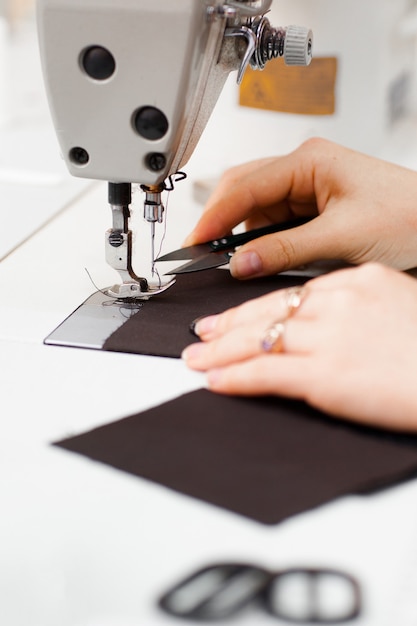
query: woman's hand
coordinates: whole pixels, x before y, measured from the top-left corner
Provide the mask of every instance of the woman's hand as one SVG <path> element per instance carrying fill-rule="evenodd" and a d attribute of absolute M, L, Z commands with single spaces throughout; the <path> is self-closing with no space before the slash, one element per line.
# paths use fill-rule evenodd
<path fill-rule="evenodd" d="M 301 227 L 260 238 L 241 247 L 235 254 L 231 262 L 231 273 L 238 278 L 246 278 L 284 271 L 316 260 L 329 259 L 340 259 L 353 264 L 377 261 L 398 269 L 409 269 L 417 266 L 417 173 L 395 165 L 369 157 L 321 139 L 311 139 L 287 156 L 266 159 L 239 166 L 226 172 L 195 228 L 186 241 L 187 246 L 223 236 L 239 223 L 246 221 L 247 228 L 259 227 L 301 216 L 319 216 Z"/>
<path fill-rule="evenodd" d="M 366 264 L 362 267 L 343 270 L 311 280 L 306 284 L 299 307 L 290 312 L 288 290 L 281 290 L 246 303 L 217 316 L 205 318 L 197 323 L 196 331 L 204 342 L 190 345 L 182 354 L 190 368 L 207 371 L 208 388 L 219 393 L 245 395 L 275 394 L 304 400 L 311 405 L 335 416 L 362 422 L 372 425 L 401 430 L 417 430 L 417 283 L 414 278 L 376 264 Z M 262 339 L 267 328 L 277 321 L 283 323 L 282 352 L 265 352 L 262 348 Z"/>

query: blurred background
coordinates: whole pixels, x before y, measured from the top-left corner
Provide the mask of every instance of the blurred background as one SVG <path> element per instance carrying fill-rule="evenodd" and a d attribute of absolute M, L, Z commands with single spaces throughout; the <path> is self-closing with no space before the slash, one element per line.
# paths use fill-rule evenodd
<path fill-rule="evenodd" d="M 417 169 L 417 0 L 275 0 L 268 18 L 274 26 L 285 26 L 293 23 L 310 27 L 314 33 L 314 59 L 310 68 L 286 68 L 282 62 L 269 63 L 263 72 L 248 71 L 240 88 L 236 85 L 236 73 L 231 74 L 201 141 L 187 168 L 190 179 L 202 193 L 199 197 L 203 202 L 212 184 L 224 169 L 241 162 L 264 156 L 287 153 L 310 136 L 322 136 L 348 146 Z M 0 245 L 0 258 L 64 207 L 88 185 L 88 181 L 76 180 L 69 177 L 61 160 L 50 119 L 42 80 L 37 42 L 34 0 L 0 0 L 0 184 L 2 220 L 5 234 Z M 15 214 L 8 215 L 8 206 L 18 201 L 22 227 L 14 228 Z"/>
<path fill-rule="evenodd" d="M 272 109 L 274 102 L 273 96 L 269 100 L 270 110 L 238 105 L 242 98 L 236 85 L 235 75 L 231 75 L 199 148 L 199 153 L 214 154 L 219 136 L 227 136 L 216 156 L 217 163 L 210 166 L 221 169 L 239 161 L 288 152 L 310 136 L 322 136 L 356 149 L 414 167 L 417 163 L 417 61 L 416 56 L 417 0 L 275 0 L 268 18 L 275 27 L 296 24 L 310 27 L 314 32 L 313 64 L 308 68 L 289 68 L 280 63 L 269 63 L 263 72 L 252 72 L 253 76 L 246 75 L 241 91 L 245 92 L 245 81 L 250 82 L 253 103 L 257 86 L 263 82 L 265 73 L 270 75 L 269 86 L 275 77 L 275 97 L 279 95 L 281 111 Z M 304 110 L 308 110 L 308 101 L 312 99 L 328 102 L 333 95 L 335 111 L 318 114 L 304 114 L 285 112 L 297 108 L 294 99 L 294 87 L 299 99 L 304 98 Z M 316 91 L 312 94 L 309 73 L 313 69 Z"/>
<path fill-rule="evenodd" d="M 0 239 L 0 261 L 19 245 L 61 211 L 90 185 L 89 181 L 82 181 L 69 176 L 60 155 L 50 116 L 43 84 L 37 40 L 34 0 L 0 0 L 0 215 L 2 227 L 2 235 Z"/>

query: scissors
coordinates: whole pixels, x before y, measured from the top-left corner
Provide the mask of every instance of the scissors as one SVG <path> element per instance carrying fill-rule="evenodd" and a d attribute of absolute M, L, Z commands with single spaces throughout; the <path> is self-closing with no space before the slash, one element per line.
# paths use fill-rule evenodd
<path fill-rule="evenodd" d="M 304 224 L 311 221 L 312 217 L 302 217 L 287 221 L 227 236 L 214 240 L 199 244 L 178 249 L 157 258 L 155 262 L 166 261 L 185 260 L 189 259 L 188 262 L 171 271 L 166 272 L 167 275 L 172 274 L 179 274 L 200 271 L 219 267 L 228 263 L 236 248 L 237 247 L 262 236 L 290 229 Z"/>

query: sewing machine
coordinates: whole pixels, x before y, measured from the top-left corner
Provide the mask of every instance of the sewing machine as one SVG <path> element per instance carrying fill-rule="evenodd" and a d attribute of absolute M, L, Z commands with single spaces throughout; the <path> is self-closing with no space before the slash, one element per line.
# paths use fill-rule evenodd
<path fill-rule="evenodd" d="M 51 112 L 62 154 L 70 173 L 74 176 L 108 181 L 108 198 L 114 222 L 105 237 L 106 261 L 120 274 L 121 282 L 108 290 L 109 295 L 117 299 L 146 299 L 168 288 L 172 283 L 152 285 L 146 278 L 137 276 L 132 267 L 132 234 L 129 225 L 132 183 L 138 183 L 144 194 L 144 219 L 151 224 L 152 253 L 151 272 L 153 277 L 155 224 L 163 221 L 164 208 L 161 194 L 185 177 L 182 169 L 189 159 L 204 129 L 229 73 L 236 69 L 239 83 L 247 67 L 262 69 L 269 59 L 283 57 L 289 65 L 308 65 L 311 59 L 312 33 L 308 29 L 295 26 L 274 29 L 265 15 L 273 0 L 117 0 L 38 0 L 37 11 L 41 58 Z"/>

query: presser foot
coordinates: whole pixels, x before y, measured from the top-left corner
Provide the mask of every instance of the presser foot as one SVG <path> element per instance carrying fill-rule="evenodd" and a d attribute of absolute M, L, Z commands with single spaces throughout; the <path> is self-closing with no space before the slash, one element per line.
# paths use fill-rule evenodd
<path fill-rule="evenodd" d="M 175 278 L 164 284 L 159 284 L 154 286 L 147 284 L 146 290 L 142 291 L 140 283 L 133 281 L 123 282 L 122 284 L 114 285 L 104 290 L 104 293 L 110 297 L 114 298 L 119 301 L 144 301 L 149 300 L 152 296 L 157 295 L 167 290 L 175 283 Z"/>

